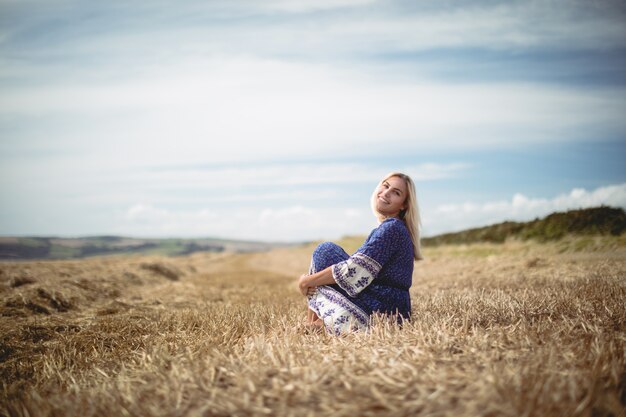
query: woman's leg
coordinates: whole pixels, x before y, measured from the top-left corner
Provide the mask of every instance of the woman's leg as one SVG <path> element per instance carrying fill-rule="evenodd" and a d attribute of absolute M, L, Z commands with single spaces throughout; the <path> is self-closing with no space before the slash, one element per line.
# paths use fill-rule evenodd
<path fill-rule="evenodd" d="M 309 271 L 309 275 L 313 274 L 326 268 L 349 258 L 349 256 L 340 246 L 330 242 L 324 242 L 316 247 L 312 255 L 311 265 Z M 307 312 L 306 321 L 308 325 L 323 328 L 323 320 L 317 315 L 315 311 L 308 307 Z"/>
<path fill-rule="evenodd" d="M 324 242 L 316 247 L 312 255 L 311 268 L 310 266 L 309 274 L 313 274 L 339 262 L 347 260 L 349 256 L 340 246 L 331 242 Z"/>
<path fill-rule="evenodd" d="M 323 325 L 323 323 L 321 319 L 311 308 L 308 308 L 307 311 L 306 320 L 306 324 L 309 325 L 319 326 Z"/>

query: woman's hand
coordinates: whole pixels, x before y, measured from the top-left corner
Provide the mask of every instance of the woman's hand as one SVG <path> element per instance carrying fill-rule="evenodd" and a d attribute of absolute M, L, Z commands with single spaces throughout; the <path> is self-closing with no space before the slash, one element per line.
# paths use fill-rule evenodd
<path fill-rule="evenodd" d="M 311 275 L 301 275 L 298 282 L 301 293 L 306 296 L 313 295 L 315 292 L 317 287 L 320 286 L 334 284 L 336 283 L 334 278 L 332 274 L 332 266 L 330 266 L 325 269 L 321 271 Z"/>
<path fill-rule="evenodd" d="M 308 275 L 304 274 L 300 276 L 298 284 L 299 284 L 299 288 L 302 294 L 302 295 L 307 296 L 312 295 L 314 292 L 316 287 L 315 286 L 311 284 L 310 275 Z"/>

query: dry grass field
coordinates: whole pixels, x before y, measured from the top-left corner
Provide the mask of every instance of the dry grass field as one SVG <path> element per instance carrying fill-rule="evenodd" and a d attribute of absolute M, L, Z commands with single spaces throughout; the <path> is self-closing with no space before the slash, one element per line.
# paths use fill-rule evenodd
<path fill-rule="evenodd" d="M 626 401 L 626 247 L 622 239 L 588 239 L 544 244 L 518 242 L 425 248 L 426 260 L 416 264 L 412 290 L 413 320 L 401 328 L 380 318 L 369 332 L 338 337 L 308 332 L 301 327 L 305 303 L 296 288 L 295 279 L 307 269 L 312 245 L 249 254 L 199 253 L 182 257 L 103 257 L 72 261 L 0 262 L 0 416 L 551 416 L 625 416 Z M 358 238 L 339 242 L 354 250 Z"/>

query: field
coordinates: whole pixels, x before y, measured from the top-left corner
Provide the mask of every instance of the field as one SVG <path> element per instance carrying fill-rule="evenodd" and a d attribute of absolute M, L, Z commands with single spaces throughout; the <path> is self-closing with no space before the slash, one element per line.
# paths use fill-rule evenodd
<path fill-rule="evenodd" d="M 144 256 L 108 256 L 81 260 L 0 262 L 0 416 L 477 416 L 626 416 L 626 249 L 623 238 L 543 243 L 511 241 L 501 244 L 453 245 L 425 248 L 426 260 L 416 264 L 412 294 L 412 321 L 400 327 L 379 317 L 370 332 L 337 337 L 308 331 L 301 325 L 306 304 L 296 289 L 296 278 L 306 271 L 314 244 L 255 253 L 198 253 L 176 257 Z M 339 242 L 352 251 L 361 241 L 353 238 Z"/>

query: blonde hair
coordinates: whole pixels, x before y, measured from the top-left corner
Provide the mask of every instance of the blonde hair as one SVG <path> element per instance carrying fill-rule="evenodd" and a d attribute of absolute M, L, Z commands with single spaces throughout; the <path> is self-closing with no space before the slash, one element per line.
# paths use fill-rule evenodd
<path fill-rule="evenodd" d="M 413 245 L 415 261 L 424 259 L 421 250 L 420 239 L 421 223 L 419 210 L 414 183 L 408 175 L 397 172 L 393 172 L 386 175 L 379 183 L 379 185 L 393 177 L 397 177 L 404 180 L 407 188 L 407 195 L 404 203 L 405 209 L 400 211 L 399 217 L 405 224 L 408 230 Z M 376 195 L 377 187 L 374 191 L 371 198 L 371 207 L 378 220 L 382 222 L 386 217 L 376 210 Z"/>

